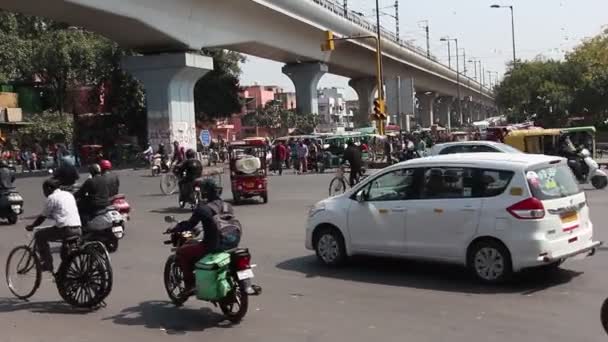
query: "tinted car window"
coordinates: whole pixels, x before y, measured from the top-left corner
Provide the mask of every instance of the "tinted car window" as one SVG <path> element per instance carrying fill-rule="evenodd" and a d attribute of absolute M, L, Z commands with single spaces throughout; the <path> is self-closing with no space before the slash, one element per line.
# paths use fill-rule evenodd
<path fill-rule="evenodd" d="M 415 180 L 415 169 L 403 169 L 391 172 L 374 179 L 367 187 L 367 201 L 390 201 L 412 199 L 417 197 L 417 188 Z"/>
<path fill-rule="evenodd" d="M 439 154 L 442 155 L 460 153 L 464 153 L 466 152 L 463 145 L 456 145 L 454 146 L 449 146 L 441 150 Z"/>
<path fill-rule="evenodd" d="M 472 145 L 471 148 L 471 152 L 481 153 L 486 152 L 501 152 L 499 151 L 493 147 L 485 145 Z"/>
<path fill-rule="evenodd" d="M 424 174 L 423 197 L 425 199 L 462 198 L 470 198 L 474 197 L 474 170 L 469 168 L 445 167 L 447 168 L 430 168 L 425 170 Z"/>
<path fill-rule="evenodd" d="M 479 197 L 493 197 L 501 195 L 506 189 L 514 176 L 514 172 L 510 171 L 486 170 L 479 170 L 480 174 L 479 178 L 480 182 L 479 192 L 475 192 L 479 194 Z"/>

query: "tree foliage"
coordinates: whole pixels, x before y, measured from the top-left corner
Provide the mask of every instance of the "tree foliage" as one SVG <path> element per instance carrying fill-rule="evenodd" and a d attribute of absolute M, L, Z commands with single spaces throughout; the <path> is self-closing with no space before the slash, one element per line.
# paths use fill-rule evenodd
<path fill-rule="evenodd" d="M 240 63 L 244 62 L 245 58 L 242 54 L 231 51 L 219 49 L 204 49 L 200 52 L 205 55 L 213 58 L 214 64 L 214 69 L 202 77 L 196 84 L 194 93 L 195 99 L 195 111 L 197 114 L 197 119 L 203 120 L 227 117 L 234 113 L 240 112 L 242 104 L 240 97 L 240 92 L 239 77 L 241 72 Z"/>
<path fill-rule="evenodd" d="M 266 128 L 274 137 L 278 134 L 284 134 L 291 130 L 297 131 L 300 134 L 312 134 L 319 122 L 318 115 L 312 114 L 298 114 L 292 111 L 283 109 L 278 101 L 272 101 L 266 104 L 264 108 L 260 108 L 256 112 L 247 114 L 243 119 L 243 124 L 247 126 L 254 126 Z"/>
<path fill-rule="evenodd" d="M 72 141 L 73 135 L 73 120 L 71 116 L 62 115 L 56 112 L 48 112 L 31 115 L 25 120 L 28 124 L 19 130 L 20 141 L 32 141 L 36 140 L 46 142 L 59 140 L 66 141 Z"/>
<path fill-rule="evenodd" d="M 504 79 L 496 89 L 497 105 L 507 111 L 513 121 L 519 121 L 527 119 L 533 119 L 543 125 L 556 127 L 568 124 L 568 119 L 574 116 L 584 116 L 588 124 L 602 125 L 606 119 L 608 114 L 608 31 L 584 42 L 567 55 L 564 61 L 537 59 L 518 63 L 515 67 L 510 65 Z"/>

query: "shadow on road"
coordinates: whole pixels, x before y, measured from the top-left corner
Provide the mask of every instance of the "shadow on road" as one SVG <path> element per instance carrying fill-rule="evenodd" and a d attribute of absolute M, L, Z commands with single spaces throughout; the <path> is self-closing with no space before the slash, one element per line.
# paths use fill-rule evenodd
<path fill-rule="evenodd" d="M 564 269 L 554 270 L 532 270 L 519 273 L 512 282 L 499 286 L 488 286 L 477 283 L 464 267 L 426 262 L 408 260 L 366 257 L 354 257 L 349 264 L 342 268 L 329 268 L 319 263 L 314 256 L 306 256 L 288 260 L 276 265 L 280 269 L 303 273 L 308 278 L 322 277 L 393 286 L 417 288 L 422 289 L 471 294 L 520 293 L 525 296 L 556 286 L 567 283 L 583 273 Z"/>
<path fill-rule="evenodd" d="M 29 302 L 11 298 L 0 298 L 0 313 L 7 313 L 21 311 L 29 311 L 33 313 L 62 314 L 75 314 L 79 315 L 89 313 L 93 310 L 75 308 L 62 301 Z"/>
<path fill-rule="evenodd" d="M 165 301 L 145 301 L 136 306 L 123 309 L 119 314 L 103 319 L 112 321 L 116 324 L 132 326 L 143 326 L 150 329 L 157 329 L 164 330 L 167 334 L 180 335 L 195 331 L 203 331 L 209 328 L 217 327 L 221 327 L 225 317 L 215 312 L 208 308 L 198 309 L 183 308 L 185 307 L 178 308 L 169 302 Z"/>

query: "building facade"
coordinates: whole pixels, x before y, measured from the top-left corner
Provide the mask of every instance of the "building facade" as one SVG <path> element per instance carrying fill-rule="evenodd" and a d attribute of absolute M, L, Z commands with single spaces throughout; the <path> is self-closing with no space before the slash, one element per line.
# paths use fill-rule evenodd
<path fill-rule="evenodd" d="M 347 108 L 347 102 L 344 98 L 344 89 L 333 87 L 335 88 L 324 88 L 319 90 L 318 94 L 319 116 L 319 123 L 318 130 L 321 132 L 331 132 L 338 133 L 348 131 L 354 128 L 353 120 L 354 112 Z"/>

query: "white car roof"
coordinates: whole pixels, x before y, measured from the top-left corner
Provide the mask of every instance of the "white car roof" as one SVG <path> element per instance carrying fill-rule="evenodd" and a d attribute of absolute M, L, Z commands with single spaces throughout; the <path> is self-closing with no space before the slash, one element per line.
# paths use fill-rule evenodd
<path fill-rule="evenodd" d="M 506 169 L 527 169 L 532 166 L 543 164 L 558 160 L 563 162 L 565 159 L 560 157 L 543 155 L 527 154 L 485 153 L 461 153 L 459 154 L 451 154 L 435 156 L 410 160 L 398 164 L 394 167 L 401 166 L 420 167 L 437 165 L 438 164 L 447 166 L 456 165 L 466 165 L 478 167 Z"/>
<path fill-rule="evenodd" d="M 496 146 L 500 146 L 504 144 L 492 141 L 478 140 L 474 140 L 472 141 L 451 142 L 436 144 L 437 148 L 443 148 L 456 145 L 481 145 Z"/>

